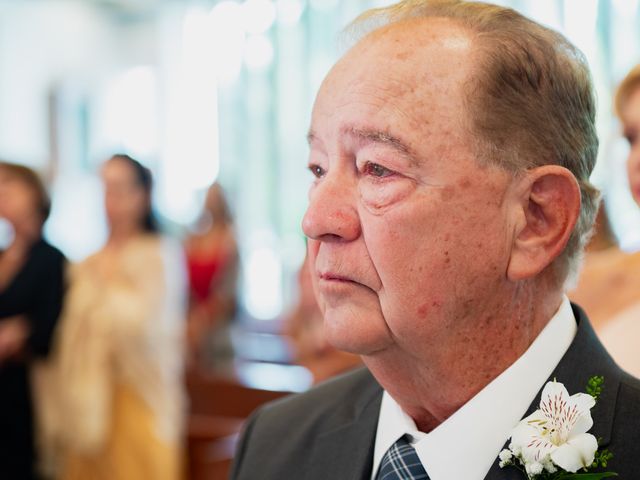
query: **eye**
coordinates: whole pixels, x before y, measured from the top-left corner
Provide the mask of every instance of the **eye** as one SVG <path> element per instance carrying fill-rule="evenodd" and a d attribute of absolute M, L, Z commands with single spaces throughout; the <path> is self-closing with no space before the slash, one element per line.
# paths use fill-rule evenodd
<path fill-rule="evenodd" d="M 364 172 L 366 175 L 370 175 L 374 177 L 381 178 L 385 178 L 390 176 L 394 174 L 394 172 L 376 163 L 367 162 L 364 167 Z"/>
<path fill-rule="evenodd" d="M 318 165 L 314 164 L 310 165 L 309 164 L 309 169 L 316 178 L 320 178 L 324 176 L 325 172 L 326 173 L 324 169 Z"/>

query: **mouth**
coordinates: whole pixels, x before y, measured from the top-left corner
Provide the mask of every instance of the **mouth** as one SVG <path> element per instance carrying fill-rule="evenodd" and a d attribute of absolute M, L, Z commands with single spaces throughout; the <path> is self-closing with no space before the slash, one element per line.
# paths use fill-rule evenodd
<path fill-rule="evenodd" d="M 346 283 L 358 283 L 352 279 L 342 275 L 336 274 L 329 272 L 325 272 L 318 275 L 321 280 L 333 282 Z"/>
<path fill-rule="evenodd" d="M 376 290 L 375 290 L 367 284 L 348 276 L 332 272 L 318 272 L 318 285 L 321 290 L 328 293 L 331 292 L 340 292 L 344 293 L 347 291 L 352 291 L 353 288 L 359 289 L 363 289 L 371 293 L 376 294 Z"/>

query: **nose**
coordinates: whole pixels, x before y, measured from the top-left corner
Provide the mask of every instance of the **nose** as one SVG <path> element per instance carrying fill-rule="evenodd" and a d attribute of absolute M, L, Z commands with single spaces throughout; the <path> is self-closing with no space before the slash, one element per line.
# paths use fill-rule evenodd
<path fill-rule="evenodd" d="M 302 223 L 303 232 L 311 239 L 327 242 L 332 241 L 352 241 L 359 237 L 361 232 L 361 227 L 356 205 L 357 186 L 349 177 L 338 172 L 329 173 L 312 187 L 309 198 L 309 204 Z"/>

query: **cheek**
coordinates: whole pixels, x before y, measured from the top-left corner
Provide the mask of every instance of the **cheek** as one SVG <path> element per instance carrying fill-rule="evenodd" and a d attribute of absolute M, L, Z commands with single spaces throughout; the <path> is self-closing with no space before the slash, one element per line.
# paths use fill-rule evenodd
<path fill-rule="evenodd" d="M 385 180 L 374 180 L 369 178 L 365 178 L 359 182 L 358 187 L 360 197 L 363 207 L 371 214 L 377 216 L 381 215 L 398 203 L 404 200 L 410 196 L 416 188 L 415 184 L 409 178 L 401 178 Z"/>
<path fill-rule="evenodd" d="M 389 329 L 398 343 L 408 348 L 415 344 L 423 344 L 431 338 L 440 338 L 440 329 L 446 316 L 447 302 L 454 290 L 451 258 L 454 254 L 449 247 L 451 243 L 437 232 L 431 232 L 422 228 L 400 228 L 389 222 L 380 222 L 377 232 L 378 240 L 368 244 L 369 251 L 383 287 L 379 292 L 378 296 L 381 312 Z"/>
<path fill-rule="evenodd" d="M 148 204 L 146 198 L 142 197 L 143 198 L 138 198 L 136 202 L 133 204 L 134 206 L 132 214 L 135 218 L 140 219 L 144 217 L 146 215 L 148 207 L 147 206 Z"/>
<path fill-rule="evenodd" d="M 450 197 L 446 204 L 434 198 L 424 198 L 411 207 L 406 206 L 391 210 L 382 216 L 369 215 L 368 221 L 363 221 L 363 228 L 369 253 L 383 285 L 381 300 L 384 309 L 402 309 L 404 315 L 426 317 L 458 300 L 459 292 L 477 293 L 480 284 L 490 283 L 490 277 L 497 278 L 507 261 L 499 232 L 500 209 L 492 208 L 470 210 L 474 204 L 467 202 L 456 204 L 455 197 Z M 440 192 L 440 197 L 447 192 Z"/>
<path fill-rule="evenodd" d="M 419 208 L 408 208 L 404 206 L 387 211 L 384 215 L 366 212 L 363 216 L 363 232 L 369 254 L 383 286 L 381 297 L 381 302 L 387 307 L 393 308 L 417 301 L 416 297 L 434 292 L 434 286 L 430 284 L 433 276 L 439 277 L 451 267 L 451 234 L 446 231 L 446 219 L 442 218 L 437 211 L 430 211 L 426 203 L 422 203 Z"/>
<path fill-rule="evenodd" d="M 30 195 L 25 192 L 21 192 L 15 196 L 12 203 L 14 212 L 21 216 L 29 216 L 33 214 L 36 210 L 36 200 Z"/>
<path fill-rule="evenodd" d="M 307 252 L 308 257 L 306 262 L 307 278 L 310 284 L 310 289 L 322 313 L 324 313 L 324 303 L 322 297 L 319 293 L 318 284 L 318 280 L 316 272 L 316 261 L 320 244 L 320 242 L 312 239 L 308 239 Z"/>
<path fill-rule="evenodd" d="M 105 200 L 105 208 L 108 215 L 121 215 L 123 211 L 124 207 L 123 203 L 120 199 L 112 197 L 107 197 Z"/>

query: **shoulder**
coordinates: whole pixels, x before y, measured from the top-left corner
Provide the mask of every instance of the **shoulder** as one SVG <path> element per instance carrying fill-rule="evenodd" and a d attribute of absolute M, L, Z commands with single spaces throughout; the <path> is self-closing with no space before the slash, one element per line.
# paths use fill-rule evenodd
<path fill-rule="evenodd" d="M 42 239 L 33 245 L 30 252 L 28 264 L 31 264 L 27 268 L 39 276 L 43 276 L 53 281 L 57 278 L 62 279 L 65 273 L 66 263 L 66 259 L 61 251 Z"/>
<path fill-rule="evenodd" d="M 304 393 L 292 395 L 268 404 L 262 409 L 261 414 L 264 420 L 274 417 L 280 417 L 282 413 L 290 417 L 300 414 L 306 418 L 308 423 L 324 419 L 327 412 L 336 412 L 335 406 L 340 406 L 340 410 L 357 400 L 363 395 L 371 394 L 382 390 L 369 371 L 365 368 L 359 368 L 321 384 Z"/>
<path fill-rule="evenodd" d="M 53 263 L 64 263 L 66 259 L 64 255 L 60 250 L 49 243 L 46 240 L 42 239 L 35 243 L 32 249 L 32 255 L 40 259 L 47 260 Z"/>
<path fill-rule="evenodd" d="M 289 396 L 266 405 L 256 412 L 247 424 L 237 452 L 232 478 L 241 479 L 252 478 L 260 472 L 263 478 L 304 478 L 308 472 L 310 452 L 321 436 L 341 428 L 348 424 L 361 420 L 360 414 L 366 406 L 381 398 L 382 390 L 368 370 L 362 368 L 336 378 L 320 385 L 304 393 Z M 274 449 L 277 444 L 278 454 L 274 456 Z"/>
<path fill-rule="evenodd" d="M 625 372 L 623 372 L 621 377 L 618 401 L 621 403 L 623 408 L 628 408 L 627 404 L 633 405 L 638 416 L 633 417 L 637 419 L 638 423 L 636 427 L 640 428 L 640 379 L 637 378 Z"/>
<path fill-rule="evenodd" d="M 619 478 L 637 478 L 638 470 L 638 458 L 640 458 L 640 444 L 637 440 L 640 427 L 640 380 L 626 373 L 622 373 L 618 392 L 614 419 L 611 434 L 611 442 L 607 447 L 613 456 L 608 469 L 618 473 Z"/>
<path fill-rule="evenodd" d="M 140 255 L 159 258 L 163 261 L 183 258 L 183 249 L 181 244 L 174 238 L 170 236 L 162 234 L 145 234 L 131 241 L 128 246 L 126 251 L 127 255 Z"/>

